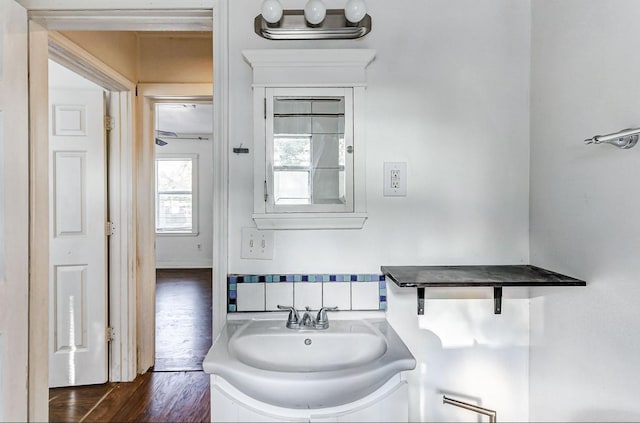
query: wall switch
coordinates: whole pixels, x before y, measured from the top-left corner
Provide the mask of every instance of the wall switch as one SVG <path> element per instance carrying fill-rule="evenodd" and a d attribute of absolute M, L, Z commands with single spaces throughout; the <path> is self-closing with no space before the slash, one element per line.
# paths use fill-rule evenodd
<path fill-rule="evenodd" d="M 386 196 L 407 196 L 407 162 L 384 162 L 383 195 Z"/>
<path fill-rule="evenodd" d="M 274 231 L 259 230 L 255 228 L 245 227 L 242 230 L 241 258 L 246 259 L 251 259 L 272 260 L 274 253 Z"/>

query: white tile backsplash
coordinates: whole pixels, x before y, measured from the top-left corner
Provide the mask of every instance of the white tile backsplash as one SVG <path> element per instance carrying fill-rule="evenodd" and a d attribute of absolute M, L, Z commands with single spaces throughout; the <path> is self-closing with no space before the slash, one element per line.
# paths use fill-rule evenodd
<path fill-rule="evenodd" d="M 302 282 L 298 283 L 294 283 L 294 306 L 296 309 L 303 310 L 307 306 L 313 310 L 317 310 L 322 307 L 322 293 L 323 283 L 315 282 Z"/>
<path fill-rule="evenodd" d="M 265 311 L 265 283 L 239 283 L 237 286 L 237 311 Z"/>
<path fill-rule="evenodd" d="M 330 282 L 323 284 L 323 307 L 330 307 L 337 306 L 339 310 L 351 310 L 351 282 Z"/>
<path fill-rule="evenodd" d="M 266 309 L 268 311 L 274 311 L 278 310 L 277 305 L 292 306 L 294 302 L 294 296 L 293 283 L 285 282 L 281 283 L 265 283 Z"/>
<path fill-rule="evenodd" d="M 378 282 L 355 282 L 351 284 L 352 310 L 379 310 L 379 286 Z"/>
<path fill-rule="evenodd" d="M 265 275 L 229 274 L 228 279 L 228 312 L 245 312 L 278 311 L 277 305 L 289 306 L 293 305 L 297 310 L 303 310 L 307 306 L 313 310 L 319 310 L 322 306 L 331 307 L 336 306 L 341 310 L 385 310 L 387 305 L 385 283 L 383 278 L 376 274 L 269 274 Z"/>

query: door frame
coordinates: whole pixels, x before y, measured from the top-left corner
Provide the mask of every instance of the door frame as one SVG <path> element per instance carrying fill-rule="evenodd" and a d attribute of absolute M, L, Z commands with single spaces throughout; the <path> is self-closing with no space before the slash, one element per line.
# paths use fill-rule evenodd
<path fill-rule="evenodd" d="M 144 241 L 140 243 L 139 251 L 141 260 L 139 269 L 142 273 L 137 286 L 137 295 L 140 301 L 144 303 L 139 309 L 140 313 L 137 317 L 137 327 L 141 332 L 138 338 L 138 368 L 140 372 L 144 372 L 155 364 L 155 289 L 156 285 L 155 228 L 155 118 L 154 107 L 157 103 L 169 101 L 173 102 L 212 101 L 213 91 L 213 84 L 203 83 L 175 84 L 167 83 L 165 84 L 138 84 L 138 129 L 139 139 L 143 140 L 138 151 L 138 210 L 138 219 L 153 224 L 145 226 Z M 153 327 L 152 331 L 142 329 Z M 218 163 L 211 163 L 215 167 Z"/>
<path fill-rule="evenodd" d="M 30 13 L 29 25 L 30 195 L 30 227 L 29 388 L 29 421 L 44 421 L 48 420 L 48 303 L 49 299 L 48 192 L 48 80 L 49 30 L 71 30 L 202 29 L 203 11 L 207 11 L 212 27 L 214 57 L 213 68 L 213 112 L 214 132 L 213 158 L 214 164 L 213 187 L 214 214 L 213 223 L 213 340 L 217 337 L 226 322 L 226 277 L 228 265 L 228 103 L 228 0 L 133 0 L 119 1 L 97 0 L 88 5 L 82 0 L 59 0 L 53 6 L 50 1 L 32 0 L 18 0 Z M 120 212 L 126 210 L 121 218 L 129 221 L 121 228 L 127 239 L 115 244 L 115 248 L 125 247 L 126 252 L 120 251 L 120 270 L 132 271 L 126 278 L 132 285 L 125 285 L 114 299 L 122 305 L 123 297 L 128 302 L 119 310 L 120 324 L 125 326 L 131 343 L 123 355 L 135 357 L 139 336 L 136 332 L 136 315 L 140 315 L 140 306 L 132 301 L 140 280 L 139 267 L 140 251 L 145 239 L 138 236 L 142 229 L 144 234 L 149 232 L 145 226 L 153 226 L 154 222 L 137 219 L 137 195 L 143 194 L 137 180 L 139 167 L 136 158 L 140 140 L 133 137 L 135 124 L 133 103 L 135 99 L 130 95 L 131 99 L 120 99 L 118 106 L 128 118 L 121 121 L 121 137 L 130 137 L 134 152 L 129 154 L 125 148 L 118 153 L 124 156 L 118 174 L 120 178 Z M 194 16 L 189 23 L 190 10 Z M 57 18 L 47 20 L 48 15 Z M 66 21 L 61 15 L 69 17 Z"/>

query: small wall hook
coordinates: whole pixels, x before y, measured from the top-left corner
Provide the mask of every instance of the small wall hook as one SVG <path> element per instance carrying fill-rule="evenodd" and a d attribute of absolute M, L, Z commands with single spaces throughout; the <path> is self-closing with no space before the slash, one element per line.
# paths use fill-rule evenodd
<path fill-rule="evenodd" d="M 239 147 L 233 147 L 232 152 L 238 154 L 245 154 L 249 153 L 249 148 L 243 148 L 242 146 L 243 144 L 241 143 Z"/>

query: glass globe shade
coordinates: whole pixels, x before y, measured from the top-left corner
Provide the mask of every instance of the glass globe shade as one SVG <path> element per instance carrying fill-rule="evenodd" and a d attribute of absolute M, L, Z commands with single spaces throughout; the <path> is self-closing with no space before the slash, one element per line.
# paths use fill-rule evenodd
<path fill-rule="evenodd" d="M 265 21 L 272 24 L 277 23 L 282 18 L 283 12 L 283 8 L 279 1 L 280 0 L 264 0 L 262 7 L 262 16 Z"/>
<path fill-rule="evenodd" d="M 304 14 L 305 18 L 310 24 L 315 25 L 321 23 L 324 19 L 326 15 L 326 7 L 321 0 L 309 0 L 305 6 L 304 10 Z"/>
<path fill-rule="evenodd" d="M 365 16 L 367 12 L 366 5 L 364 0 L 349 0 L 346 4 L 344 10 L 346 19 L 350 22 L 355 24 L 361 21 Z"/>

